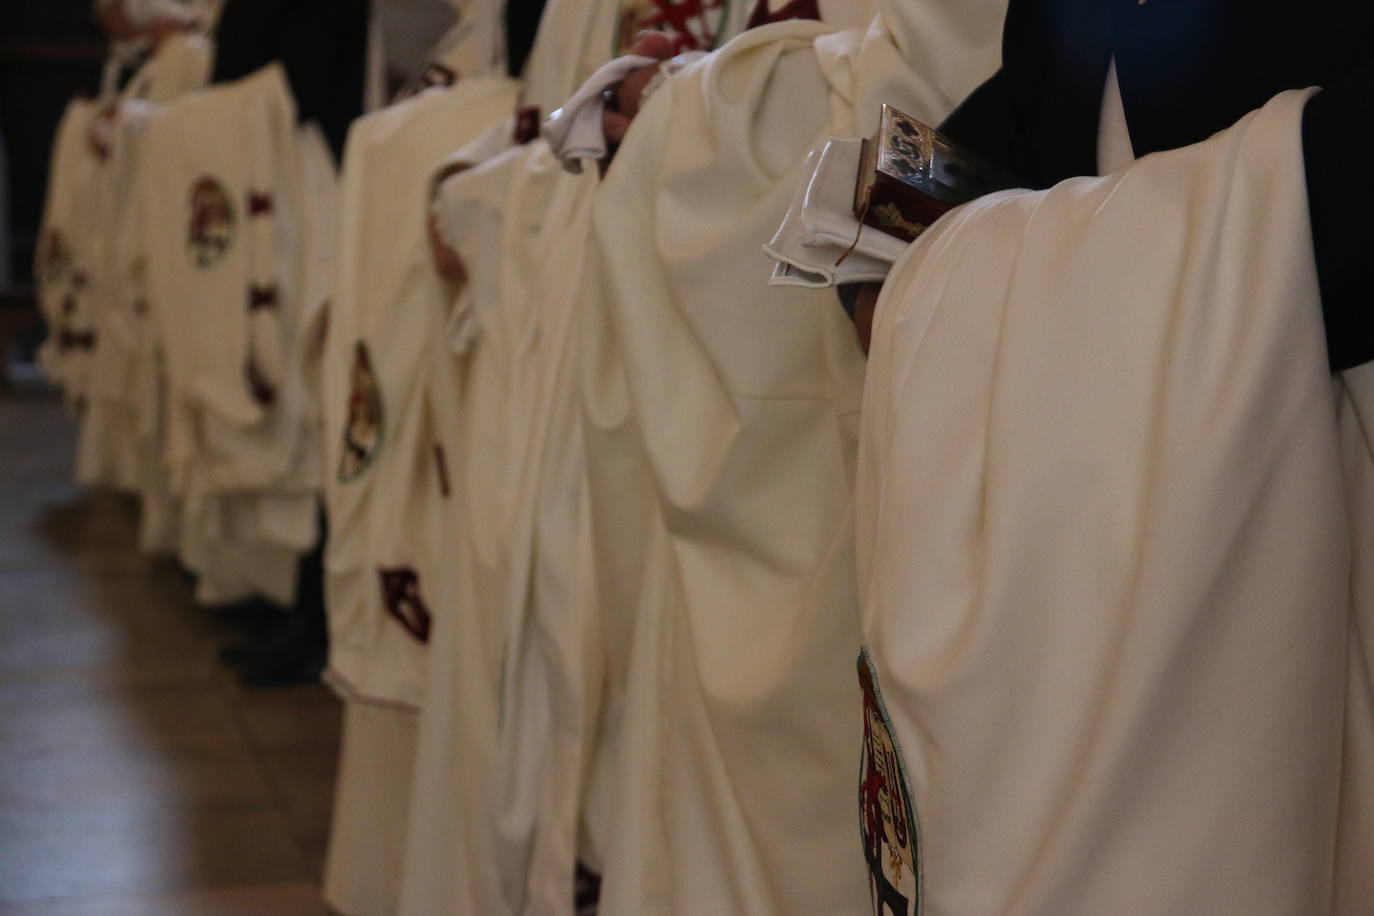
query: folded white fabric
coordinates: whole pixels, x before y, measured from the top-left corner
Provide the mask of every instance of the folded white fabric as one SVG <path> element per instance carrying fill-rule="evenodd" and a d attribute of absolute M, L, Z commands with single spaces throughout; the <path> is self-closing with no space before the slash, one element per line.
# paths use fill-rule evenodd
<path fill-rule="evenodd" d="M 788 213 L 774 238 L 762 250 L 777 262 L 769 285 L 823 288 L 849 283 L 882 281 L 908 246 L 905 242 L 859 223 L 851 209 L 862 150 L 861 139 L 832 139 L 819 151 L 812 151 Z"/>
<path fill-rule="evenodd" d="M 656 58 L 638 55 L 627 55 L 608 62 L 596 71 L 570 99 L 545 122 L 542 133 L 555 154 L 569 172 L 580 175 L 584 158 L 599 161 L 607 155 L 608 149 L 602 123 L 604 108 L 603 93 L 638 69 L 660 63 Z M 662 63 L 659 72 L 644 90 L 642 99 L 647 99 L 661 84 L 663 79 L 680 71 L 705 56 L 704 52 L 687 52 Z"/>
<path fill-rule="evenodd" d="M 544 124 L 542 133 L 566 169 L 575 174 L 580 174 L 582 159 L 600 160 L 608 150 L 601 122 L 604 109 L 603 92 L 623 80 L 633 71 L 657 63 L 655 58 L 638 55 L 628 55 L 608 62 L 595 72 L 562 107 L 555 111 Z"/>
<path fill-rule="evenodd" d="M 466 219 L 471 215 L 462 205 L 462 197 L 449 198 L 460 192 L 463 186 L 457 181 L 463 172 L 503 153 L 513 146 L 514 124 L 510 118 L 493 125 L 467 144 L 447 157 L 435 171 L 430 190 L 430 211 L 441 239 L 451 248 L 458 249 L 460 241 L 465 237 Z"/>
<path fill-rule="evenodd" d="M 875 888 L 928 914 L 1369 913 L 1374 753 L 1370 713 L 1369 494 L 1369 440 L 1359 419 L 1367 376 L 1328 373 L 1302 163 L 1301 120 L 1309 92 L 1287 92 L 1204 143 L 1146 157 L 1112 176 L 1070 179 L 1045 192 L 1011 191 L 974 201 L 939 221 L 897 265 L 878 304 L 867 373 L 855 511 L 864 626 L 867 736 L 863 831 Z"/>

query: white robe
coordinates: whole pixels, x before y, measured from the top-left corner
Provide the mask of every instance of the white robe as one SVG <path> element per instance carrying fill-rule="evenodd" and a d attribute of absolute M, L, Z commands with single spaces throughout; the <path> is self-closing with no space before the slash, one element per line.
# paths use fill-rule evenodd
<path fill-rule="evenodd" d="M 434 636 L 440 643 L 430 675 L 427 651 L 412 640 L 407 645 L 379 608 L 373 563 L 378 553 L 345 530 L 331 547 L 331 616 L 350 642 L 334 652 L 334 674 L 363 672 L 372 691 L 413 706 L 425 699 L 409 836 L 383 839 L 407 848 L 397 905 L 403 912 L 496 911 L 520 905 L 528 869 L 539 754 L 523 753 L 522 762 L 497 765 L 540 736 L 547 721 L 527 713 L 507 735 L 504 756 L 495 750 L 495 729 L 485 720 L 501 703 L 482 692 L 502 670 L 500 637 L 474 637 L 486 624 L 504 628 L 507 620 L 493 611 L 520 603 L 491 593 L 490 583 L 499 582 L 511 525 L 502 521 L 513 508 L 514 494 L 499 484 L 504 441 L 486 423 L 494 414 L 471 407 L 474 400 L 499 417 L 498 429 L 529 422 L 518 410 L 525 402 L 502 393 L 504 361 L 491 364 L 499 334 L 489 326 L 479 355 L 464 357 L 474 326 L 473 309 L 463 307 L 448 316 L 426 307 L 426 322 L 398 322 L 391 306 L 372 317 L 385 337 L 410 340 L 415 346 L 377 356 L 391 411 L 405 410 L 425 452 L 398 466 L 387 492 L 418 495 L 417 499 L 373 500 L 385 510 L 396 501 L 429 521 L 393 546 L 411 557 L 435 620 Z M 522 100 L 551 110 L 585 77 L 584 44 L 576 40 L 608 5 L 581 0 L 551 0 L 520 88 Z M 493 234 L 478 238 L 483 254 L 465 249 L 479 287 L 497 290 L 496 276 L 511 278 L 503 294 L 517 301 L 529 261 L 501 263 L 503 250 L 538 257 L 523 239 L 511 240 L 504 233 L 524 231 L 523 222 L 503 223 L 508 202 L 537 222 L 545 202 L 542 193 L 506 201 L 511 164 L 524 161 L 525 151 L 514 151 L 482 179 L 472 200 L 492 218 L 479 223 Z M 512 146 L 514 95 L 494 123 L 478 136 L 449 139 L 450 160 L 476 166 Z M 407 266 L 412 291 L 439 288 L 422 234 L 423 213 L 416 211 L 401 231 L 416 262 Z M 473 532 L 490 547 L 476 570 L 452 557 L 459 532 Z M 331 483 L 343 499 L 332 514 L 346 519 L 366 515 L 342 506 L 358 497 Z M 529 666 L 513 666 L 505 680 L 540 695 L 539 685 L 518 675 Z M 426 184 L 438 163 L 430 162 L 412 173 Z M 329 899 L 345 910 L 344 888 L 335 885 Z M 432 492 L 441 479 L 452 491 L 437 501 Z M 394 512 L 383 519 L 383 530 L 397 530 Z M 492 293 L 483 306 L 492 309 L 502 294 Z M 498 778 L 506 788 L 482 794 Z M 346 364 L 335 358 L 329 361 L 336 374 Z M 465 656 L 460 664 L 449 663 L 454 651 Z M 520 496 L 525 501 L 534 495 L 531 483 Z M 490 644 L 498 654 L 494 662 L 485 653 Z M 488 485 L 462 486 L 469 477 Z M 557 177 L 544 162 L 545 180 Z M 423 341 L 430 356 L 416 356 Z"/>
<path fill-rule="evenodd" d="M 451 4 L 457 17 L 447 31 L 413 70 L 398 95 L 398 102 L 427 88 L 452 86 L 463 80 L 485 77 L 504 77 L 506 73 L 506 52 L 501 3 L 497 0 L 459 0 Z M 374 29 L 379 29 L 378 17 L 374 15 Z"/>
<path fill-rule="evenodd" d="M 541 140 L 482 161 L 492 145 L 482 140 L 450 158 L 477 166 L 445 182 L 438 207 L 440 221 L 467 265 L 470 281 L 452 315 L 452 346 L 437 349 L 438 374 L 454 375 L 451 406 L 439 414 L 460 417 L 450 454 L 455 493 L 446 530 L 455 545 L 447 600 L 455 625 L 437 633 L 423 718 L 402 912 L 557 912 L 570 910 L 581 792 L 594 722 L 584 705 L 597 670 L 586 663 L 586 600 L 580 447 L 576 420 L 574 336 L 569 324 L 597 180 L 565 175 Z M 523 81 L 522 102 L 549 113 L 566 99 L 612 52 L 620 0 L 553 0 L 546 9 Z"/>
<path fill-rule="evenodd" d="M 326 555 L 326 587 L 331 626 L 330 678 L 345 696 L 419 707 L 425 683 L 424 637 L 387 610 L 378 571 L 411 569 L 418 573 L 421 597 L 444 560 L 430 524 L 443 497 L 427 403 L 430 382 L 426 361 L 432 336 L 441 332 L 447 317 L 447 293 L 432 266 L 425 229 L 429 177 L 435 164 L 453 147 L 462 145 L 492 122 L 504 118 L 514 103 L 515 84 L 503 78 L 477 78 L 447 89 L 434 89 L 357 121 L 351 130 L 345 158 L 336 280 L 323 367 L 326 502 L 330 531 Z M 366 441 L 349 402 L 358 394 L 362 371 L 368 371 L 382 416 L 374 439 Z M 345 454 L 348 436 L 367 453 Z M 359 347 L 366 353 L 367 369 L 360 367 Z M 424 602 L 432 613 L 438 609 L 432 600 Z"/>
<path fill-rule="evenodd" d="M 301 196 L 303 168 L 293 106 L 281 69 L 275 65 L 237 82 L 189 95 L 154 118 L 146 137 L 139 186 L 148 306 L 158 326 L 167 372 L 164 455 L 168 479 L 182 506 L 180 557 L 198 576 L 197 599 L 208 604 L 236 600 L 257 592 L 286 605 L 293 602 L 296 558 L 315 543 L 315 494 L 318 487 L 318 456 L 299 340 L 303 316 L 301 258 L 306 206 Z"/>
<path fill-rule="evenodd" d="M 449 496 L 445 427 L 434 406 L 430 351 L 447 320 L 447 291 L 432 266 L 424 224 L 432 170 L 445 154 L 508 116 L 515 102 L 515 83 L 503 77 L 471 77 L 450 88 L 434 88 L 356 122 L 350 133 L 344 166 L 337 271 L 321 384 L 325 429 L 325 496 L 330 529 L 326 552 L 326 597 L 332 638 L 327 678 L 350 706 L 350 739 L 341 752 L 341 771 L 372 782 L 365 790 L 339 792 L 324 893 L 333 907 L 349 916 L 374 916 L 395 911 L 403 865 L 414 756 L 415 710 L 424 702 L 428 638 L 446 612 L 443 581 L 451 565 L 441 523 Z M 375 429 L 361 428 L 360 408 L 380 411 Z M 403 727 L 412 740 L 394 748 L 386 736 Z"/>
<path fill-rule="evenodd" d="M 596 275 L 583 300 L 584 391 L 596 572 L 608 657 L 608 708 L 590 805 L 605 872 L 602 913 L 858 913 L 868 908 L 853 778 L 860 735 L 859 696 L 852 669 L 859 642 L 849 498 L 863 364 L 834 294 L 766 287 L 767 261 L 759 250 L 781 220 L 807 153 L 827 137 L 871 133 L 883 101 L 936 122 L 996 67 L 1001 4 L 887 4 L 866 30 L 830 33 L 822 23 L 790 22 L 744 34 L 700 65 L 668 81 L 642 111 L 599 192 L 595 218 Z"/>
<path fill-rule="evenodd" d="M 88 283 L 84 292 L 97 340 L 91 359 L 76 465 L 76 479 L 85 486 L 106 486 L 140 494 L 143 504 L 140 542 L 145 550 L 165 549 L 172 540 L 170 529 L 174 514 L 157 441 L 144 433 L 154 417 L 160 392 L 156 325 L 147 309 L 141 231 L 141 201 L 137 180 L 147 126 L 162 105 L 205 85 L 209 77 L 212 45 L 203 35 L 169 36 L 116 97 L 102 101 L 89 133 L 104 145 L 92 193 L 81 195 L 82 209 L 91 227 L 86 246 Z"/>
<path fill-rule="evenodd" d="M 465 172 L 451 189 L 463 197 L 465 237 L 456 240 L 470 267 L 471 282 L 455 306 L 453 344 L 435 353 L 454 381 L 447 413 L 459 417 L 450 455 L 455 487 L 446 527 L 452 565 L 449 628 L 438 632 L 422 729 L 415 812 L 401 912 L 561 912 L 571 907 L 575 822 L 578 798 L 580 721 L 554 713 L 551 681 L 565 676 L 553 662 L 561 634 L 575 627 L 578 609 L 562 573 L 573 560 L 579 496 L 576 440 L 567 448 L 549 445 L 562 429 L 554 404 L 567 405 L 568 365 L 570 305 L 595 177 L 569 177 L 540 140 Z M 546 484 L 547 474 L 571 471 L 573 483 Z M 551 833 L 559 831 L 558 849 L 536 853 Z"/>
<path fill-rule="evenodd" d="M 62 388 L 69 403 L 80 403 L 88 392 L 89 369 L 97 339 L 97 309 L 89 284 L 95 265 L 100 226 L 96 210 L 81 203 L 97 198 L 103 169 L 100 156 L 89 140 L 90 130 L 101 106 L 91 100 L 75 99 L 70 102 L 58 126 L 50 162 L 50 174 L 34 270 L 39 308 L 50 332 L 38 355 L 47 377 Z"/>
<path fill-rule="evenodd" d="M 1306 93 L 1289 92 L 1205 143 L 1145 158 L 1110 177 L 1073 179 L 1045 192 L 1008 192 L 960 208 L 935 225 L 896 267 L 879 302 L 866 390 L 857 509 L 864 636 L 887 716 L 872 711 L 871 849 L 889 884 L 925 914 L 1367 913 L 1370 900 L 1370 756 L 1369 445 L 1357 418 L 1368 415 L 1370 373 L 1361 369 L 1333 382 L 1327 369 L 1302 167 L 1300 120 Z M 907 843 L 874 827 L 912 816 Z"/>
<path fill-rule="evenodd" d="M 138 236 L 139 195 L 134 192 L 142 138 L 152 112 L 146 104 L 117 102 L 114 122 L 108 134 L 109 151 L 90 209 L 100 229 L 94 236 L 91 287 L 96 304 L 94 319 L 98 343 L 90 363 L 91 385 L 82 416 L 76 463 L 76 478 L 83 486 L 105 486 L 129 492 L 138 492 L 145 470 L 161 477 L 161 455 L 146 448 L 144 438 L 130 433 L 138 429 L 148 382 L 142 376 L 156 361 L 156 328 L 146 307 L 139 246 L 133 241 Z"/>

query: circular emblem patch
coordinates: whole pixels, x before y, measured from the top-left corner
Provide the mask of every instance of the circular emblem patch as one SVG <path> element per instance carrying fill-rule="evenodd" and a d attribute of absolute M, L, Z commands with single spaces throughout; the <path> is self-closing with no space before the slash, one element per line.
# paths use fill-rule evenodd
<path fill-rule="evenodd" d="M 876 672 L 866 649 L 858 657 L 858 674 L 863 697 L 863 717 L 864 729 L 859 796 L 863 850 L 869 873 L 869 887 L 874 913 L 878 916 L 915 916 L 921 912 L 920 837 L 900 749 L 884 704 Z"/>
<path fill-rule="evenodd" d="M 379 388 L 366 344 L 360 341 L 355 344 L 354 360 L 351 372 L 346 421 L 337 476 L 340 483 L 348 483 L 360 477 L 372 463 L 380 447 L 383 431 L 383 406 Z"/>
<path fill-rule="evenodd" d="M 646 30 L 663 32 L 673 41 L 675 52 L 713 49 L 719 35 L 725 10 L 730 0 L 622 0 L 613 57 L 626 54 L 640 32 Z"/>
<path fill-rule="evenodd" d="M 188 196 L 189 218 L 187 237 L 187 249 L 191 264 L 200 269 L 210 269 L 221 261 L 233 244 L 236 228 L 236 216 L 233 203 L 220 182 L 211 176 L 202 176 L 193 183 Z"/>

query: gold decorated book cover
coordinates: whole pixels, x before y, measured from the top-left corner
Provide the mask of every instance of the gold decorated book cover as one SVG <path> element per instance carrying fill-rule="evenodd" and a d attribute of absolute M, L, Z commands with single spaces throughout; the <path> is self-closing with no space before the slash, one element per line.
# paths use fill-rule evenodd
<path fill-rule="evenodd" d="M 931 127 L 885 104 L 876 136 L 864 141 L 854 205 L 856 218 L 867 225 L 909 242 L 915 239 L 938 218 L 953 207 L 996 191 L 1021 186 L 1014 177 L 956 144 Z"/>

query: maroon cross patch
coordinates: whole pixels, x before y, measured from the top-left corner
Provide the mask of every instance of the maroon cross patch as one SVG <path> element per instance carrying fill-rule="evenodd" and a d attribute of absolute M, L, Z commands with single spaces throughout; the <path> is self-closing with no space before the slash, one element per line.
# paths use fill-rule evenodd
<path fill-rule="evenodd" d="M 380 568 L 379 574 L 384 603 L 388 612 L 420 643 L 425 644 L 429 642 L 432 618 L 421 596 L 418 573 L 410 568 Z"/>
<path fill-rule="evenodd" d="M 248 200 L 248 216 L 270 215 L 274 209 L 274 195 L 270 192 L 262 192 L 250 191 L 247 196 Z"/>
<path fill-rule="evenodd" d="M 650 30 L 662 32 L 672 40 L 675 54 L 693 50 L 710 50 L 715 43 L 722 0 L 629 0 L 622 16 L 620 45 L 623 50 L 629 49 L 639 31 Z"/>
<path fill-rule="evenodd" d="M 275 285 L 260 286 L 252 285 L 249 290 L 248 305 L 250 313 L 261 309 L 275 309 L 278 305 L 278 291 Z"/>

